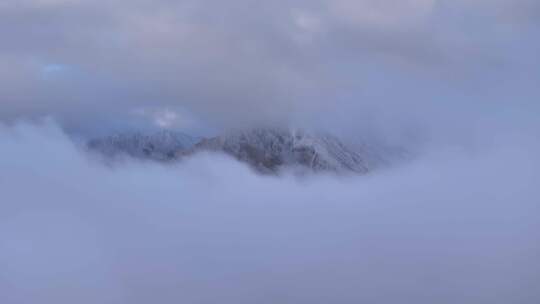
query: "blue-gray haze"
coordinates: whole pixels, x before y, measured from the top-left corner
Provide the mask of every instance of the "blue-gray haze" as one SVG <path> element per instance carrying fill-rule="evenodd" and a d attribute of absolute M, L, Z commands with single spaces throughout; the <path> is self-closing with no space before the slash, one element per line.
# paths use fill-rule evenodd
<path fill-rule="evenodd" d="M 0 5 L 0 303 L 92 304 L 205 303 L 398 303 L 535 304 L 540 302 L 540 119 L 540 2 L 532 0 L 321 0 L 260 1 L 246 0 L 213 1 L 205 0 L 1 0 Z M 164 164 L 132 160 L 108 167 L 85 152 L 80 140 L 134 130 L 174 129 L 196 136 L 212 136 L 227 131 L 264 126 L 321 130 L 352 142 L 373 139 L 404 148 L 413 156 L 362 176 L 335 176 L 331 174 L 262 176 L 223 154 L 202 153 L 178 163 Z"/>

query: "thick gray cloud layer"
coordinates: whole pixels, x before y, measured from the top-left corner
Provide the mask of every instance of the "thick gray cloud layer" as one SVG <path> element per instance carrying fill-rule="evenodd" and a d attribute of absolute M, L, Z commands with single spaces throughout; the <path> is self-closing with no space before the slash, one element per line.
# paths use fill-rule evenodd
<path fill-rule="evenodd" d="M 133 304 L 162 303 L 426 303 L 503 304 L 512 303 L 535 304 L 539 302 L 538 277 L 540 272 L 539 153 L 538 141 L 515 136 L 473 149 L 437 149 L 411 164 L 359 178 L 342 180 L 328 177 L 319 177 L 307 180 L 260 177 L 235 161 L 214 155 L 199 157 L 172 167 L 135 163 L 111 169 L 91 163 L 58 128 L 50 124 L 32 125 L 19 124 L 14 127 L 0 127 L 0 186 L 2 201 L 0 205 L 0 294 L 2 304 L 29 303 Z"/>
<path fill-rule="evenodd" d="M 351 125 L 357 120 L 378 119 L 388 122 L 426 116 L 436 121 L 450 117 L 475 116 L 503 112 L 509 107 L 538 109 L 536 84 L 539 80 L 539 8 L 536 0 L 467 1 L 421 0 L 328 0 L 258 1 L 244 0 L 222 1 L 117 0 L 97 1 L 71 0 L 4 0 L 0 5 L 0 117 L 7 118 L 35 115 L 54 115 L 67 123 L 95 125 L 96 119 L 115 121 L 139 116 L 154 119 L 156 111 L 180 111 L 174 122 L 183 128 L 200 120 L 220 127 L 248 123 L 273 122 L 310 122 Z"/>
<path fill-rule="evenodd" d="M 295 0 L 288 1 L 130 0 L 2 0 L 0 10 L 0 302 L 5 303 L 344 303 L 539 303 L 537 283 L 540 270 L 539 149 L 540 5 L 535 0 Z M 143 127 L 148 122 L 164 127 L 195 129 L 233 127 L 256 123 L 304 124 L 356 134 L 373 127 L 408 133 L 433 133 L 433 141 L 415 162 L 362 177 L 343 180 L 323 176 L 307 180 L 259 177 L 237 162 L 214 155 L 202 156 L 172 167 L 134 163 L 111 169 L 91 162 L 55 124 L 24 124 L 19 120 L 46 115 L 56 117 L 67 130 L 109 129 L 128 126 Z"/>

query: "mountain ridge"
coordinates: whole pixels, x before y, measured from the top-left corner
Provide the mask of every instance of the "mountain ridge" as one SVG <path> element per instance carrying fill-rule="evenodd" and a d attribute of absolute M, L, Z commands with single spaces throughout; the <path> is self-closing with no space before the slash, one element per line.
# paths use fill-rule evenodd
<path fill-rule="evenodd" d="M 113 159 L 123 156 L 139 159 L 164 162 L 171 162 L 180 161 L 202 152 L 213 152 L 226 154 L 239 161 L 248 165 L 256 171 L 265 174 L 277 174 L 282 171 L 289 170 L 304 172 L 330 172 L 342 174 L 365 174 L 382 165 L 386 157 L 384 148 L 377 147 L 373 149 L 368 146 L 356 149 L 330 134 L 310 132 L 303 130 L 293 130 L 281 128 L 254 128 L 240 131 L 230 131 L 218 136 L 207 138 L 199 138 L 190 136 L 183 133 L 171 131 L 162 131 L 151 134 L 146 134 L 137 132 L 120 134 L 89 140 L 86 146 L 88 150 L 99 153 L 107 158 Z"/>

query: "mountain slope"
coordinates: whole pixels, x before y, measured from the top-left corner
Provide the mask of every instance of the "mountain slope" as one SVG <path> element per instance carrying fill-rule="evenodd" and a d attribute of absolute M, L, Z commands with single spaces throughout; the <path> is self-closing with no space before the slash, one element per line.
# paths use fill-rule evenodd
<path fill-rule="evenodd" d="M 369 170 L 367 164 L 358 153 L 347 147 L 336 138 L 328 135 L 316 135 L 300 131 L 290 131 L 278 129 L 255 129 L 242 132 L 232 133 L 209 139 L 204 139 L 188 151 L 179 151 L 179 156 L 186 156 L 202 151 L 217 151 L 226 153 L 243 162 L 248 164 L 257 170 L 264 173 L 274 173 L 286 168 L 305 169 L 316 171 L 323 171 L 365 173 Z"/>
<path fill-rule="evenodd" d="M 400 155 L 403 151 L 370 141 L 366 141 L 360 145 L 347 145 L 337 138 L 327 134 L 313 133 L 302 131 L 294 131 L 276 128 L 259 128 L 244 131 L 230 132 L 223 135 L 211 138 L 198 139 L 181 133 L 169 131 L 162 131 L 153 134 L 133 133 L 127 133 L 90 140 L 87 144 L 88 149 L 113 160 L 119 157 L 129 157 L 146 160 L 157 161 L 179 161 L 205 151 L 224 153 L 250 166 L 260 173 L 269 174 L 275 174 L 282 171 L 307 172 L 325 172 L 363 174 L 392 163 L 397 159 L 404 158 Z"/>

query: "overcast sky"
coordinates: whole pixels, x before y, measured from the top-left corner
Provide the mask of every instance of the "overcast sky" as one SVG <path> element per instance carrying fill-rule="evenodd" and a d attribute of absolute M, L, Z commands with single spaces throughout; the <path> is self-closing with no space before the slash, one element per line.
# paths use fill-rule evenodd
<path fill-rule="evenodd" d="M 162 0 L 2 0 L 0 8 L 0 119 L 51 115 L 69 128 L 89 129 L 154 125 L 192 130 L 213 128 L 218 129 L 266 123 L 331 127 L 352 126 L 360 120 L 380 123 L 418 121 L 421 116 L 426 123 L 458 120 L 465 122 L 538 110 L 540 71 L 540 3 L 533 0 L 316 0 L 266 1 L 235 0 L 225 1 L 191 0 L 180 1 Z"/>

